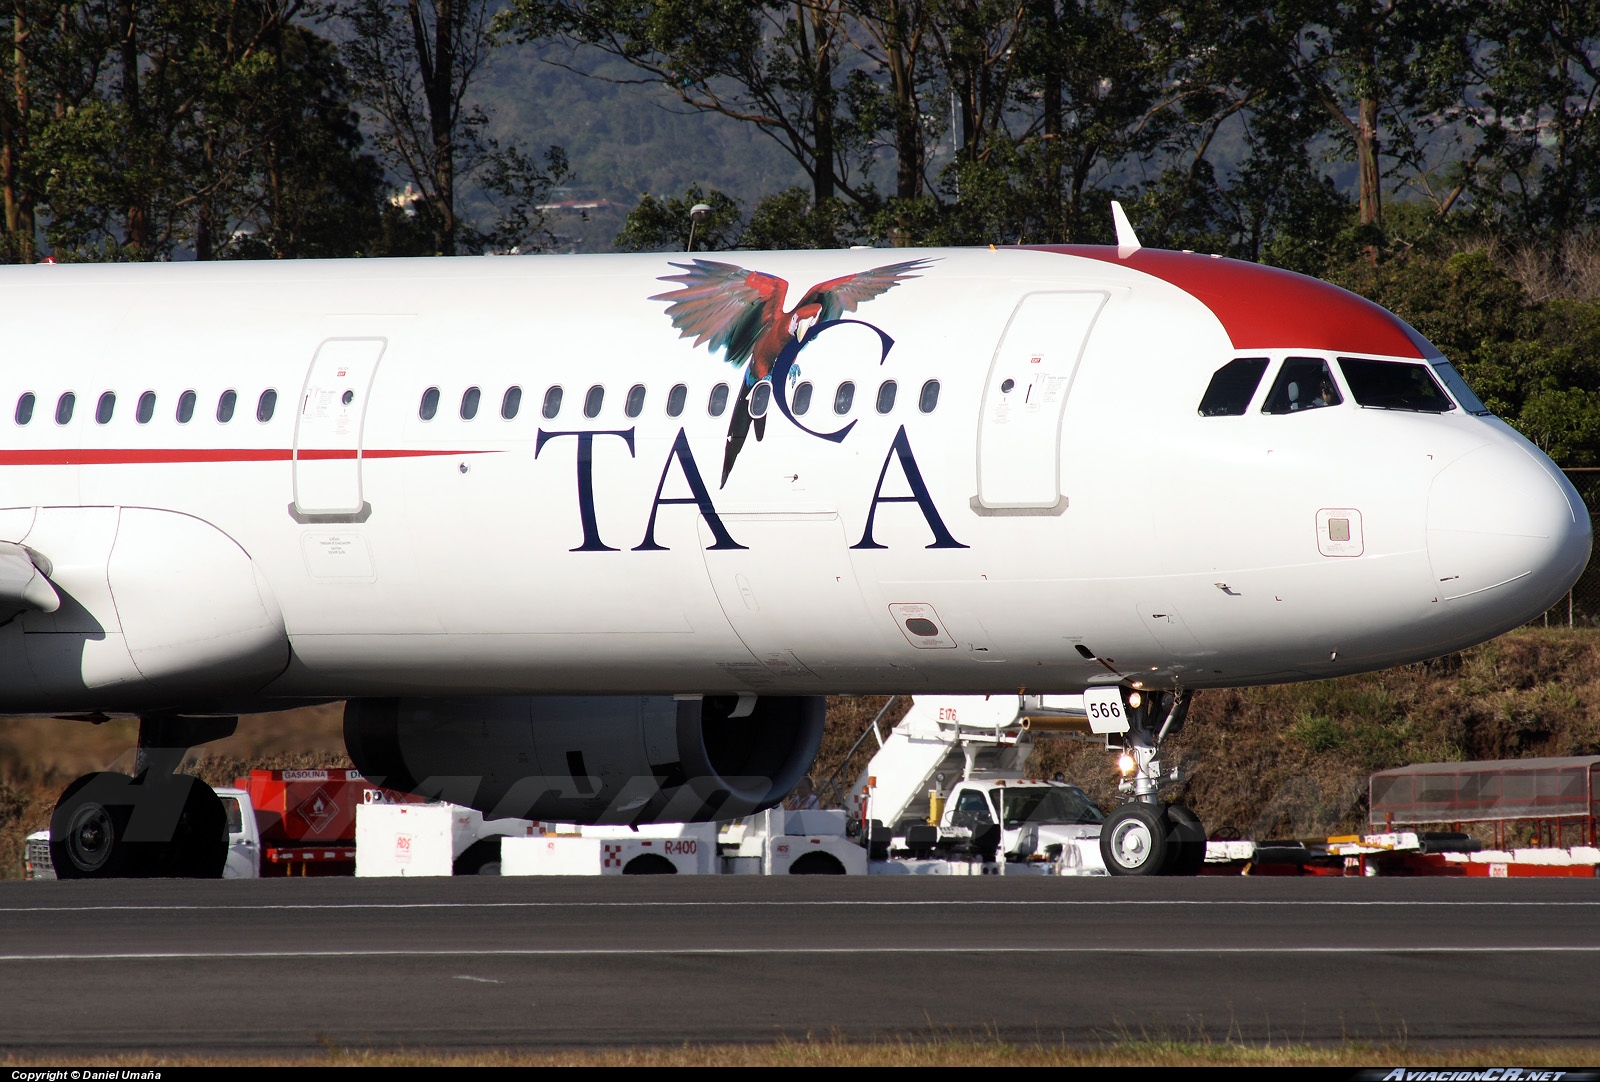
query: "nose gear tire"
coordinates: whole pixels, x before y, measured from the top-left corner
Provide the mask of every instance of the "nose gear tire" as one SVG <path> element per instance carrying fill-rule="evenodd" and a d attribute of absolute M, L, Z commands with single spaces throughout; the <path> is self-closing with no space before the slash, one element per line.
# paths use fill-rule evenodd
<path fill-rule="evenodd" d="M 1161 875 L 1167 860 L 1170 828 L 1163 805 L 1131 801 L 1116 808 L 1101 827 L 1100 848 L 1105 867 L 1111 875 L 1138 876 Z"/>
<path fill-rule="evenodd" d="M 1169 830 L 1167 839 L 1168 849 L 1165 868 L 1161 874 L 1176 876 L 1195 876 L 1199 874 L 1205 859 L 1207 837 L 1203 825 L 1190 809 L 1183 805 L 1174 804 L 1167 807 L 1166 814 Z"/>

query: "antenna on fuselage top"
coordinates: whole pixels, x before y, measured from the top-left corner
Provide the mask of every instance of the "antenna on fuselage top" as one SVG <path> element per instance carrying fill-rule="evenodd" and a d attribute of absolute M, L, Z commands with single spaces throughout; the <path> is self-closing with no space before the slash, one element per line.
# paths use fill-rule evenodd
<path fill-rule="evenodd" d="M 1111 206 L 1117 239 L 1119 257 L 1124 258 L 1141 249 L 1141 245 L 1129 220 L 1120 202 L 1113 199 Z"/>

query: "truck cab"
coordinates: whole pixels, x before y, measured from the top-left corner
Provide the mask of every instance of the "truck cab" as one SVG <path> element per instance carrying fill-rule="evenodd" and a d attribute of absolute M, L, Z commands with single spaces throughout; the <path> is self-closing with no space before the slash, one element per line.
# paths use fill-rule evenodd
<path fill-rule="evenodd" d="M 1097 839 L 1104 815 L 1078 786 L 1057 782 L 1032 781 L 1014 777 L 977 777 L 957 781 L 944 801 L 937 823 L 941 847 L 973 843 L 997 823 L 1000 828 L 997 850 L 1011 860 L 1053 859 L 1076 842 Z"/>
<path fill-rule="evenodd" d="M 228 836 L 228 856 L 222 875 L 223 879 L 244 878 L 258 878 L 260 874 L 260 839 L 254 807 L 248 791 L 238 788 L 216 788 L 216 793 L 222 802 L 226 817 Z"/>

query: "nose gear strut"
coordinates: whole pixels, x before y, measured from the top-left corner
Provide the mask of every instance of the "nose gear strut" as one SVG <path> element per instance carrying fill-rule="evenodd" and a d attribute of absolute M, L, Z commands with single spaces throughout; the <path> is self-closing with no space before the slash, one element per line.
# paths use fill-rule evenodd
<path fill-rule="evenodd" d="M 1187 806 L 1163 803 L 1159 791 L 1163 784 L 1183 780 L 1177 767 L 1167 771 L 1160 756 L 1161 743 L 1181 730 L 1193 695 L 1189 690 L 1171 692 L 1124 691 L 1124 700 L 1128 729 L 1122 734 L 1119 761 L 1122 774 L 1118 787 L 1124 800 L 1108 817 L 1101 830 L 1100 847 L 1107 870 L 1114 875 L 1197 875 L 1204 861 L 1206 837 L 1199 820 Z M 1115 737 L 1108 739 L 1108 745 L 1116 749 Z"/>

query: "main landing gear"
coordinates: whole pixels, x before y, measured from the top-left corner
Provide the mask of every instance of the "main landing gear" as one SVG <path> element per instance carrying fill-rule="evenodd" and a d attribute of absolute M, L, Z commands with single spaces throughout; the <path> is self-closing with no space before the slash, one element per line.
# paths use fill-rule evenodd
<path fill-rule="evenodd" d="M 51 856 L 58 878 L 220 878 L 227 856 L 227 823 L 223 804 L 211 787 L 194 777 L 173 772 L 192 746 L 232 734 L 237 718 L 193 718 L 163 715 L 141 718 L 134 776 L 108 771 L 87 774 L 69 785 L 57 802 L 51 821 Z"/>
<path fill-rule="evenodd" d="M 1177 779 L 1177 771 L 1166 774 L 1158 753 L 1162 741 L 1182 729 L 1192 692 L 1153 692 L 1131 691 L 1123 699 L 1130 728 L 1122 735 L 1119 764 L 1123 776 L 1119 786 L 1125 801 L 1110 814 L 1101 829 L 1100 848 L 1106 868 L 1113 875 L 1141 876 L 1158 875 L 1197 876 L 1205 858 L 1206 834 L 1198 818 L 1184 805 L 1161 802 L 1158 789 L 1163 782 Z"/>

